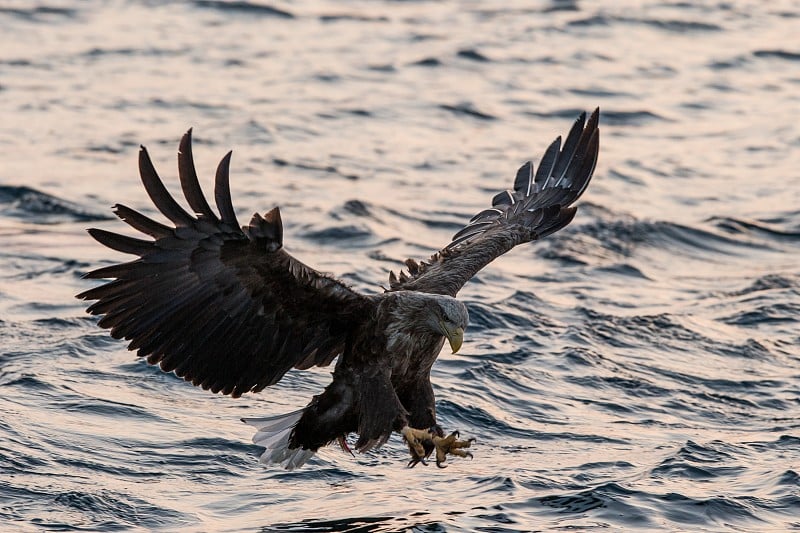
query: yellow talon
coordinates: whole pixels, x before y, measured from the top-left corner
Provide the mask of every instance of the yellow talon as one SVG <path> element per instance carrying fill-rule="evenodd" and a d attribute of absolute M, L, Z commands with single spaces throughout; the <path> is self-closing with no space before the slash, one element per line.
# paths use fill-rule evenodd
<path fill-rule="evenodd" d="M 426 451 L 424 443 L 431 443 L 432 433 L 428 430 L 421 430 L 405 426 L 401 431 L 402 436 L 407 443 L 412 457 L 407 466 L 412 468 L 421 462 L 423 465 L 427 465 L 425 460 L 430 453 Z"/>
<path fill-rule="evenodd" d="M 463 451 L 462 448 L 469 448 L 476 439 L 458 440 L 459 432 L 455 431 L 446 437 L 440 437 L 432 429 L 426 430 L 417 429 L 406 426 L 400 431 L 407 443 L 412 457 L 407 466 L 414 468 L 418 463 L 427 464 L 425 460 L 435 449 L 436 453 L 436 463 L 439 468 L 446 468 L 444 464 L 448 455 L 473 458 L 472 453 Z"/>
<path fill-rule="evenodd" d="M 473 458 L 472 453 L 461 450 L 461 448 L 469 448 L 476 439 L 472 438 L 465 440 L 458 440 L 459 434 L 457 430 L 446 437 L 434 437 L 433 441 L 436 448 L 436 463 L 438 468 L 445 468 L 444 463 L 448 454 L 463 457 Z"/>

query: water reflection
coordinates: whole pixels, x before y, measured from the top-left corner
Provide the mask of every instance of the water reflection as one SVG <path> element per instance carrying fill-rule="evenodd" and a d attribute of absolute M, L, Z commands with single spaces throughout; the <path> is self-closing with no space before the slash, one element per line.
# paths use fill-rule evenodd
<path fill-rule="evenodd" d="M 0 147 L 0 450 L 0 521 L 19 529 L 140 529 L 352 531 L 526 531 L 538 529 L 789 529 L 797 526 L 800 419 L 796 414 L 800 299 L 800 124 L 797 120 L 797 5 L 794 1 L 702 3 L 625 0 L 617 2 L 331 2 L 324 0 L 89 3 L 45 0 L 0 8 Z M 182 132 L 194 125 L 198 172 L 208 190 L 219 158 L 233 147 L 232 186 L 240 220 L 281 205 L 287 248 L 304 262 L 347 279 L 356 289 L 375 293 L 407 256 L 422 260 L 444 242 L 577 114 L 598 105 L 605 111 L 598 173 L 572 226 L 563 233 L 496 261 L 461 293 L 475 319 L 461 355 L 443 354 L 433 371 L 443 424 L 476 438 L 475 459 L 446 469 L 404 469 L 405 445 L 395 438 L 378 452 L 353 458 L 338 452 L 323 453 L 309 469 L 290 474 L 262 468 L 242 418 L 297 410 L 329 380 L 328 370 L 292 374 L 273 391 L 239 400 L 212 396 L 145 365 L 95 327 L 73 295 L 89 287 L 81 274 L 115 259 L 83 233 L 89 219 L 106 218 L 117 201 L 153 214 L 136 175 L 137 146 L 147 143 L 159 168 L 174 169 L 174 148 Z"/>

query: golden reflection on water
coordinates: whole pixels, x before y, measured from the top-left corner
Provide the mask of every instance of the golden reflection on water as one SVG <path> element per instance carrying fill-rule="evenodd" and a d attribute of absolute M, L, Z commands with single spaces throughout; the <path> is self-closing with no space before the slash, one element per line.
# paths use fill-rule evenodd
<path fill-rule="evenodd" d="M 550 10 L 559 2 L 296 2 L 271 4 L 294 14 L 290 20 L 255 9 L 225 10 L 213 2 L 88 4 L 65 1 L 66 12 L 41 10 L 24 17 L 0 11 L 1 184 L 28 186 L 106 213 L 115 201 L 150 209 L 136 174 L 136 151 L 143 142 L 173 192 L 179 192 L 174 156 L 181 133 L 194 126 L 196 166 L 208 190 L 217 161 L 233 147 L 232 190 L 240 219 L 280 204 L 292 253 L 366 291 L 376 291 L 403 257 L 425 258 L 512 179 L 520 163 L 539 154 L 582 111 L 602 107 L 601 160 L 576 222 L 556 239 L 502 257 L 461 293 L 476 314 L 484 304 L 500 324 L 468 329 L 463 356 L 442 355 L 434 375 L 445 424 L 478 437 L 475 460 L 438 470 L 403 470 L 404 446 L 395 439 L 377 453 L 352 460 L 336 449 L 323 451 L 319 463 L 295 476 L 261 467 L 241 417 L 295 410 L 329 381 L 328 369 L 289 376 L 270 393 L 239 401 L 215 397 L 144 366 L 87 320 L 72 295 L 87 287 L 79 274 L 114 257 L 83 235 L 87 225 L 119 229 L 120 222 L 65 219 L 48 226 L 0 206 L 0 309 L 7 359 L 1 369 L 2 447 L 25 467 L 9 483 L 42 496 L 11 497 L 22 525 L 40 519 L 98 529 L 107 520 L 144 528 L 250 529 L 313 520 L 386 517 L 384 530 L 418 522 L 456 531 L 496 526 L 502 518 L 521 530 L 537 527 L 715 529 L 729 523 L 780 528 L 796 519 L 785 514 L 792 488 L 779 477 L 795 468 L 797 345 L 797 206 L 800 201 L 800 146 L 795 3 L 738 1 L 712 5 L 633 1 L 576 3 L 578 9 Z M 360 229 L 367 236 L 323 243 L 308 235 L 331 227 Z M 688 474 L 708 454 L 711 466 L 732 467 L 701 479 Z M 713 514 L 738 502 L 761 520 Z M 577 501 L 571 510 L 542 503 L 555 494 Z M 343 206 L 352 199 L 364 203 L 367 215 L 354 214 Z M 762 322 L 748 323 L 748 313 L 762 311 Z M 613 497 L 616 484 L 633 492 Z M 669 494 L 694 498 L 685 506 Z"/>

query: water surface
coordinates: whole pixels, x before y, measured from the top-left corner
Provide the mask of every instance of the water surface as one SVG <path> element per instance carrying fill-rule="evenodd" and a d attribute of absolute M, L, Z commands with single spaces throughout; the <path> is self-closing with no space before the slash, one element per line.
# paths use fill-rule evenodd
<path fill-rule="evenodd" d="M 593 528 L 756 531 L 800 529 L 800 170 L 800 46 L 796 40 L 800 9 L 791 1 L 703 3 L 639 1 L 438 2 L 212 1 L 177 2 L 46 0 L 0 6 L 0 408 L 0 523 L 8 530 L 44 530 L 407 531 L 519 531 Z M 241 417 L 277 414 L 301 407 L 329 381 L 329 369 L 292 373 L 270 391 L 236 400 L 212 395 L 146 365 L 96 326 L 73 295 L 92 286 L 81 274 L 124 257 L 95 244 L 83 231 L 90 226 L 120 230 L 108 207 L 119 201 L 154 214 L 135 172 L 138 143 L 146 144 L 163 177 L 177 193 L 175 152 L 182 132 L 194 126 L 196 168 L 209 189 L 217 160 L 233 147 L 232 190 L 240 219 L 281 205 L 287 248 L 300 259 L 366 292 L 378 292 L 405 257 L 425 258 L 512 180 L 519 164 L 540 154 L 580 111 L 602 107 L 601 161 L 572 226 L 543 242 L 515 250 L 486 269 L 460 293 L 473 318 L 461 354 L 443 354 L 433 371 L 441 425 L 477 439 L 473 461 L 455 461 L 448 469 L 404 468 L 407 453 L 399 438 L 354 459 L 331 447 L 297 473 L 262 467 Z"/>

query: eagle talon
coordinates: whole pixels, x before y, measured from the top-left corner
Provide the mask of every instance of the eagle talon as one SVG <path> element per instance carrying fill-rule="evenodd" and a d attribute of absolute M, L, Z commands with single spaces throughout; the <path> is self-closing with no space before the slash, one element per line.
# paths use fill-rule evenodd
<path fill-rule="evenodd" d="M 423 430 L 405 426 L 400 432 L 408 446 L 411 457 L 407 467 L 412 468 L 421 463 L 425 466 L 429 465 L 426 460 L 435 447 L 431 438 L 435 435 L 434 428 Z"/>
<path fill-rule="evenodd" d="M 423 458 L 415 457 L 408 461 L 407 468 L 413 468 L 418 464 L 423 464 L 423 466 L 428 466 L 428 465 L 427 461 Z"/>
<path fill-rule="evenodd" d="M 408 446 L 411 457 L 406 467 L 412 468 L 421 463 L 427 467 L 426 459 L 436 450 L 436 464 L 438 468 L 447 468 L 446 461 L 449 455 L 473 459 L 473 455 L 469 452 L 462 450 L 462 448 L 469 448 L 476 439 L 458 440 L 460 435 L 459 431 L 453 431 L 447 437 L 443 437 L 444 433 L 437 425 L 425 430 L 417 429 L 406 426 L 400 431 Z"/>
<path fill-rule="evenodd" d="M 445 463 L 448 455 L 463 457 L 472 459 L 473 455 L 469 452 L 463 450 L 462 448 L 469 448 L 475 440 L 473 437 L 466 440 L 457 440 L 460 434 L 458 431 L 454 431 L 446 437 L 442 437 L 434 436 L 432 440 L 436 450 L 436 461 L 437 467 L 442 468 L 446 467 Z"/>

